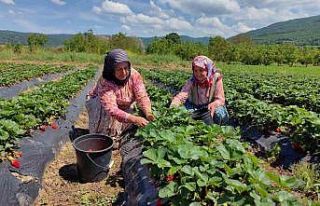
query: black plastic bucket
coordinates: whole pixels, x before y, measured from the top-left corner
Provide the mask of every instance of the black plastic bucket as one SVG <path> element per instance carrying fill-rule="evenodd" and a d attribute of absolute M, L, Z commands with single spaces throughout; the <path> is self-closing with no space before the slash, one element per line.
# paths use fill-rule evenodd
<path fill-rule="evenodd" d="M 201 120 L 205 122 L 205 124 L 209 125 L 214 124 L 214 121 L 209 110 L 206 108 L 202 109 L 199 109 L 195 111 L 192 112 L 192 118 L 196 120 Z"/>
<path fill-rule="evenodd" d="M 81 182 L 92 182 L 99 181 L 105 178 L 109 171 L 109 165 L 112 156 L 113 140 L 111 137 L 105 135 L 99 134 L 87 134 L 79 137 L 74 140 L 72 144 L 76 151 L 77 162 L 78 174 Z"/>

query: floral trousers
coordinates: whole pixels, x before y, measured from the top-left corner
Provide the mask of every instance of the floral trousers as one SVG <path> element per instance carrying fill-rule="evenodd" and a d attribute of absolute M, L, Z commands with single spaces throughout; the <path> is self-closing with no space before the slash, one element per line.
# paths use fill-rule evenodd
<path fill-rule="evenodd" d="M 121 134 L 129 128 L 132 124 L 130 123 L 126 123 L 120 122 L 113 117 L 108 114 L 103 108 L 100 102 L 100 98 L 97 96 L 93 96 L 95 97 L 88 96 L 86 102 L 86 108 L 88 113 L 89 119 L 89 132 L 92 133 L 98 133 L 107 135 L 113 138 L 116 142 L 120 140 L 121 140 Z M 134 111 L 130 108 L 125 112 L 131 113 Z"/>

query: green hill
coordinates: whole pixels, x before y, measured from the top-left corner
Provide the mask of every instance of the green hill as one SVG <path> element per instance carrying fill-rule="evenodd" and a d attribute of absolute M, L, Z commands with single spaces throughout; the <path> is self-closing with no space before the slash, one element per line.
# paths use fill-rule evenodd
<path fill-rule="evenodd" d="M 27 39 L 28 37 L 31 33 L 16 32 L 14 31 L 0 30 L 0 44 L 4 44 L 11 43 L 27 45 Z M 55 47 L 62 46 L 64 41 L 72 37 L 74 35 L 70 34 L 48 34 L 48 42 L 47 46 L 51 47 Z"/>
<path fill-rule="evenodd" d="M 251 38 L 255 42 L 259 44 L 272 44 L 284 42 L 293 42 L 298 45 L 309 45 L 320 46 L 320 15 L 306 18 L 296 19 L 283 22 L 279 22 L 260 29 L 255 30 L 245 33 L 237 35 L 228 39 L 232 41 L 241 36 L 246 36 Z"/>
<path fill-rule="evenodd" d="M 15 32 L 15 31 L 0 30 L 0 44 L 5 44 L 9 43 L 22 44 L 27 45 L 27 40 L 28 36 L 32 33 Z M 70 34 L 48 34 L 48 42 L 47 46 L 51 47 L 55 47 L 62 46 L 64 41 L 72 37 L 74 35 Z M 198 42 L 206 44 L 208 44 L 209 38 L 210 37 L 205 37 L 195 38 L 183 35 L 182 34 L 181 39 L 184 41 L 189 41 Z M 145 46 L 149 45 L 154 38 L 155 37 L 137 37 L 140 38 Z M 101 35 L 99 36 L 104 36 L 108 37 L 108 35 Z"/>
<path fill-rule="evenodd" d="M 230 38 L 228 40 L 232 41 L 236 41 L 243 36 L 252 38 L 251 39 L 255 42 L 259 44 L 274 44 L 284 42 L 293 42 L 298 45 L 309 45 L 320 46 L 320 15 L 311 17 L 291 20 L 283 22 L 279 22 L 260 29 L 255 30 L 240 34 Z M 30 33 L 26 33 L 3 30 L 0 30 L 0 44 L 10 43 L 14 43 L 27 44 L 27 38 Z M 54 47 L 61 46 L 65 40 L 70 38 L 74 35 L 70 34 L 48 34 L 48 47 Z M 188 41 L 199 42 L 207 45 L 209 41 L 209 37 L 204 37 L 196 38 L 188 36 L 181 35 L 181 39 L 184 41 Z M 148 46 L 154 37 L 140 37 L 145 47 Z"/>

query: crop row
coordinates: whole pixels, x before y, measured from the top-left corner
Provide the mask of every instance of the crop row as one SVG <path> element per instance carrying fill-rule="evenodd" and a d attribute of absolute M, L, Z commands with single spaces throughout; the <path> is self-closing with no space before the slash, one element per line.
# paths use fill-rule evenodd
<path fill-rule="evenodd" d="M 283 106 L 262 101 L 247 93 L 237 91 L 237 86 L 230 83 L 225 84 L 226 97 L 228 104 L 227 106 L 230 112 L 240 125 L 251 126 L 255 127 L 260 130 L 266 132 L 279 128 L 283 134 L 291 137 L 294 142 L 300 145 L 306 150 L 316 153 L 320 152 L 320 118 L 318 114 L 296 106 Z M 182 73 L 176 73 L 164 71 L 152 71 L 146 75 L 155 80 L 162 82 L 168 86 L 172 87 L 178 90 L 183 86 L 190 74 Z"/>
<path fill-rule="evenodd" d="M 308 202 L 308 200 L 302 200 L 294 197 L 293 191 L 298 191 L 305 183 L 301 180 L 294 177 L 277 175 L 272 172 L 267 172 L 261 165 L 261 161 L 251 153 L 247 151 L 248 145 L 240 141 L 240 133 L 232 127 L 225 126 L 221 127 L 216 125 L 206 125 L 199 121 L 195 121 L 190 118 L 190 114 L 185 109 L 179 108 L 168 109 L 166 106 L 170 100 L 170 93 L 149 84 L 148 91 L 154 104 L 154 112 L 156 116 L 156 121 L 152 122 L 138 131 L 137 135 L 142 139 L 145 146 L 144 157 L 142 163 L 148 165 L 151 173 L 159 188 L 159 196 L 164 202 L 169 201 L 171 205 L 232 205 L 301 205 L 303 201 Z M 147 72 L 142 72 L 147 76 Z"/>
<path fill-rule="evenodd" d="M 29 130 L 41 124 L 48 123 L 50 119 L 64 114 L 66 108 L 69 104 L 69 99 L 75 96 L 91 78 L 93 78 L 96 69 L 92 67 L 87 69 L 74 72 L 74 73 L 67 75 L 58 81 L 49 82 L 29 92 L 20 95 L 9 100 L 0 100 L 0 152 L 10 149 L 14 146 L 14 142 L 19 138 L 26 134 Z"/>
<path fill-rule="evenodd" d="M 5 64 L 0 64 L 0 69 L 1 73 L 0 80 L 0 86 L 6 86 L 10 85 L 32 78 L 41 76 L 45 74 L 52 73 L 58 73 L 74 69 L 76 68 L 74 66 L 64 65 L 59 66 L 51 65 L 46 65 L 24 64 L 17 64 L 7 63 Z"/>

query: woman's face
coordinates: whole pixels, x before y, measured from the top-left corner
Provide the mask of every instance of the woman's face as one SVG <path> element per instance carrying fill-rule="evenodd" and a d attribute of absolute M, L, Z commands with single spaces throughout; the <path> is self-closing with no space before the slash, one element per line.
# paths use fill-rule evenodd
<path fill-rule="evenodd" d="M 208 75 L 207 69 L 202 68 L 197 66 L 194 66 L 194 70 L 193 70 L 195 78 L 199 81 L 202 81 L 206 79 L 207 77 L 207 73 Z"/>
<path fill-rule="evenodd" d="M 129 74 L 129 63 L 127 62 L 119 62 L 121 63 L 117 63 L 116 66 L 115 70 L 115 74 L 114 74 L 117 79 L 120 80 L 125 80 Z"/>

